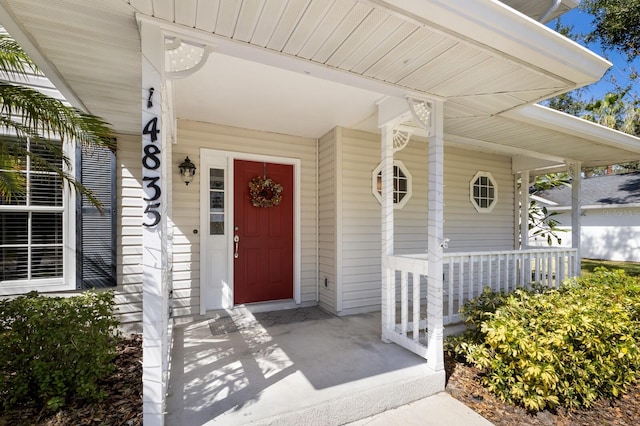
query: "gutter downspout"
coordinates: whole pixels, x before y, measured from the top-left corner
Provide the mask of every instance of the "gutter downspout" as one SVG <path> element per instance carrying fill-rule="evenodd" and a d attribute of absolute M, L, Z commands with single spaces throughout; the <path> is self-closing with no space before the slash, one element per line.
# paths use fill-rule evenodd
<path fill-rule="evenodd" d="M 562 0 L 552 0 L 552 4 L 548 10 L 538 19 L 539 22 L 544 23 L 547 19 L 552 14 L 557 10 L 562 3 Z"/>

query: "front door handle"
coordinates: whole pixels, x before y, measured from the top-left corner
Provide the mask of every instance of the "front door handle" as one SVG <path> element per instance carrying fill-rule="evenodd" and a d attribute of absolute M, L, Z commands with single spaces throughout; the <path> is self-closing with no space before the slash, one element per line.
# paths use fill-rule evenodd
<path fill-rule="evenodd" d="M 235 235 L 233 240 L 235 244 L 235 247 L 234 258 L 238 258 L 239 256 L 238 252 L 239 242 L 239 236 L 237 235 Z"/>

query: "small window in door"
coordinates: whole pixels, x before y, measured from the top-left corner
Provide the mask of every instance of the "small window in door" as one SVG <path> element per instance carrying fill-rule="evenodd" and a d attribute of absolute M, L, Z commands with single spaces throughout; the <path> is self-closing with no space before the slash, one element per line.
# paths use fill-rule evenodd
<path fill-rule="evenodd" d="M 225 203 L 224 169 L 220 169 L 210 168 L 210 175 L 209 201 L 210 227 L 210 235 L 224 235 Z"/>

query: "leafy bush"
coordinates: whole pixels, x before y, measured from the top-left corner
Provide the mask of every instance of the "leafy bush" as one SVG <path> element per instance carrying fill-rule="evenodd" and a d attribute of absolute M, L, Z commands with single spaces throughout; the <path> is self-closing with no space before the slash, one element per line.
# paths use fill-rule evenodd
<path fill-rule="evenodd" d="M 640 279 L 627 276 L 623 271 L 609 271 L 599 268 L 594 274 L 568 281 L 560 289 L 543 292 L 519 290 L 508 296 L 501 296 L 489 293 L 481 295 L 481 301 L 471 301 L 463 310 L 476 329 L 447 342 L 449 351 L 462 356 L 482 371 L 482 383 L 503 400 L 522 405 L 529 410 L 536 411 L 561 405 L 571 408 L 590 405 L 600 397 L 611 398 L 619 396 L 640 374 Z M 496 306 L 495 312 L 490 312 L 490 306 Z"/>
<path fill-rule="evenodd" d="M 116 354 L 117 332 L 118 323 L 114 316 L 113 294 L 109 292 L 86 292 L 77 296 L 66 298 L 45 297 L 33 292 L 14 299 L 0 301 L 0 400 L 3 408 L 8 408 L 27 401 L 46 404 L 53 411 L 64 405 L 66 398 L 75 397 L 90 400 L 99 400 L 105 396 L 98 386 L 100 381 L 113 371 L 112 361 Z"/>

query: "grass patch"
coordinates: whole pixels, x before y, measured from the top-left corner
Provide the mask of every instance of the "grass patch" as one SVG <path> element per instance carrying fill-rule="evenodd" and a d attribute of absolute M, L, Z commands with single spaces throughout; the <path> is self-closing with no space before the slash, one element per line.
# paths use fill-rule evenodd
<path fill-rule="evenodd" d="M 625 271 L 626 275 L 636 277 L 640 277 L 640 263 L 634 262 L 628 262 L 614 261 L 594 259 L 584 259 L 583 257 L 581 264 L 581 270 L 582 274 L 591 273 L 598 267 L 603 267 L 609 270 L 614 270 L 621 269 Z"/>

